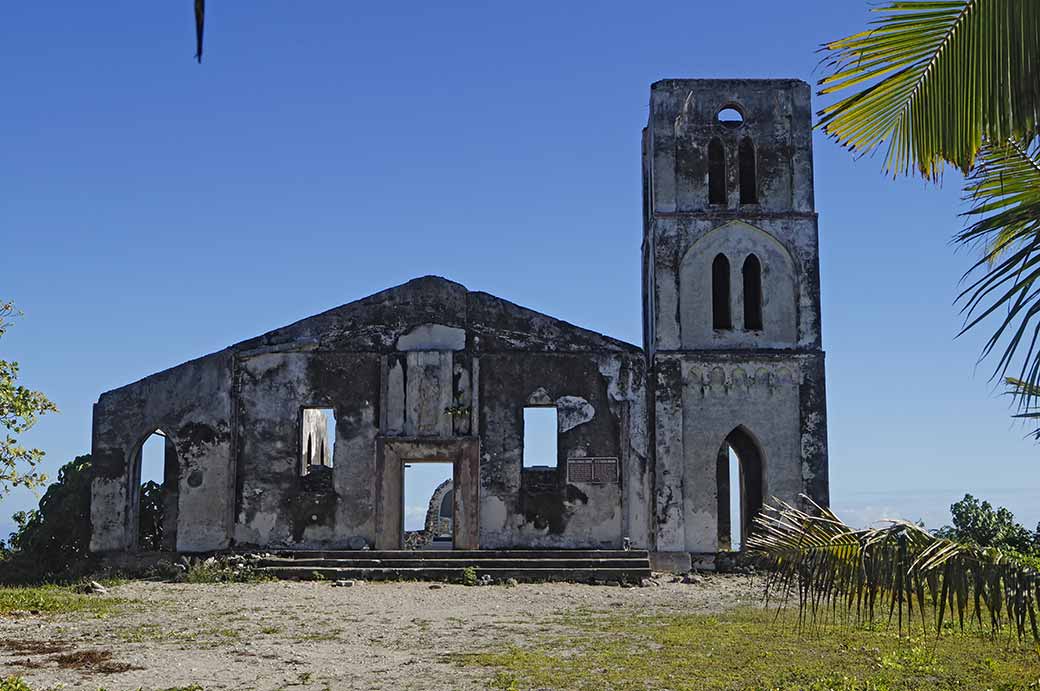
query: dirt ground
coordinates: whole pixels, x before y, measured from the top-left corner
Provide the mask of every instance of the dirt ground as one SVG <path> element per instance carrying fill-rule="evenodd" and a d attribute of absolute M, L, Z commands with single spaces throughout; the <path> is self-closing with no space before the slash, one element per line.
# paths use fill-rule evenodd
<path fill-rule="evenodd" d="M 21 675 L 36 689 L 153 690 L 195 686 L 209 691 L 217 689 L 256 690 L 291 689 L 301 691 L 486 689 L 491 673 L 455 665 L 444 654 L 491 650 L 563 628 L 559 615 L 587 612 L 711 612 L 761 602 L 761 583 L 744 576 L 710 576 L 698 583 L 673 583 L 671 576 L 660 576 L 648 587 L 629 588 L 558 583 L 475 587 L 448 584 L 367 582 L 339 588 L 328 582 L 281 582 L 209 585 L 133 582 L 112 588 L 107 597 L 130 601 L 108 615 L 70 614 L 0 618 L 0 677 Z"/>

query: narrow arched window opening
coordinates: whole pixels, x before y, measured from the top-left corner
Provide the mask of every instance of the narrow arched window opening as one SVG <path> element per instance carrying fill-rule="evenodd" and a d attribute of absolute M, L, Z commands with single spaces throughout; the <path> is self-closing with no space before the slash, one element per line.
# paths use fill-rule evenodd
<path fill-rule="evenodd" d="M 139 551 L 172 551 L 176 549 L 177 535 L 179 484 L 179 469 L 174 442 L 161 430 L 156 430 L 143 441 L 135 453 L 131 491 L 131 514 L 136 524 L 134 543 Z"/>
<path fill-rule="evenodd" d="M 732 328 L 732 324 L 730 304 L 730 266 L 727 257 L 722 254 L 715 256 L 712 266 L 712 306 L 713 328 L 717 330 L 727 330 Z"/>
<path fill-rule="evenodd" d="M 752 254 L 745 259 L 742 271 L 743 277 L 744 329 L 749 330 L 763 330 L 762 302 L 762 286 L 761 265 L 756 255 Z"/>
<path fill-rule="evenodd" d="M 718 550 L 743 550 L 752 531 L 754 518 L 761 512 L 764 501 L 764 460 L 757 444 L 743 428 L 737 428 L 727 436 L 717 455 L 716 467 Z"/>
<path fill-rule="evenodd" d="M 757 204 L 756 159 L 754 145 L 750 138 L 745 137 L 741 141 L 739 147 L 739 187 L 741 204 Z"/>
<path fill-rule="evenodd" d="M 708 146 L 708 172 L 709 204 L 726 205 L 727 201 L 725 151 L 720 139 L 712 138 Z"/>

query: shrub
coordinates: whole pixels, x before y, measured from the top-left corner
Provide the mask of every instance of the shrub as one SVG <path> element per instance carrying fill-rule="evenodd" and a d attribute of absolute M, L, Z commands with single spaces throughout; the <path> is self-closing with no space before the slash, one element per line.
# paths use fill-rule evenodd
<path fill-rule="evenodd" d="M 57 481 L 49 486 L 37 509 L 13 514 L 18 529 L 11 536 L 9 549 L 3 551 L 0 555 L 4 562 L 0 578 L 7 582 L 18 581 L 65 580 L 86 574 L 92 565 L 89 545 L 91 530 L 90 515 L 91 459 L 89 455 L 82 455 L 64 465 L 59 471 Z"/>
<path fill-rule="evenodd" d="M 1034 533 L 1015 521 L 1012 512 L 1003 507 L 994 508 L 989 502 L 976 500 L 971 494 L 966 494 L 963 499 L 951 505 L 952 526 L 946 526 L 936 531 L 936 535 L 942 538 L 983 547 L 993 547 L 1027 556 L 1040 557 L 1040 524 Z"/>

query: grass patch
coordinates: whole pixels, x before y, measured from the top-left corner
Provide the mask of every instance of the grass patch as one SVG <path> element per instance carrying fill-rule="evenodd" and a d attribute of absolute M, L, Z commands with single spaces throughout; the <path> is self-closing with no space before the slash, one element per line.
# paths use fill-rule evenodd
<path fill-rule="evenodd" d="M 45 614 L 81 612 L 102 616 L 111 613 L 128 601 L 108 596 L 89 595 L 76 592 L 74 588 L 69 586 L 44 585 L 33 587 L 0 587 L 0 615 L 8 615 L 18 611 Z"/>
<path fill-rule="evenodd" d="M 901 637 L 890 629 L 828 625 L 801 633 L 791 616 L 759 610 L 739 610 L 720 615 L 677 615 L 650 617 L 616 615 L 565 618 L 566 634 L 545 636 L 529 645 L 479 653 L 448 656 L 460 665 L 487 667 L 496 673 L 490 688 L 511 691 L 550 689 L 557 691 L 759 691 L 934 691 L 950 689 L 988 689 L 1005 691 L 1040 688 L 1040 659 L 1034 650 L 1005 637 L 996 640 L 983 633 L 952 631 L 939 640 L 932 635 Z"/>
<path fill-rule="evenodd" d="M 198 628 L 176 629 L 164 624 L 156 623 L 144 623 L 136 626 L 123 628 L 116 631 L 116 635 L 123 641 L 129 643 L 170 643 L 179 644 L 186 647 L 212 647 L 237 641 L 241 638 L 242 634 L 240 630 L 218 626 L 202 626 Z"/>
<path fill-rule="evenodd" d="M 316 642 L 333 641 L 338 640 L 343 631 L 335 627 L 324 630 L 313 631 L 294 638 L 295 640 Z"/>

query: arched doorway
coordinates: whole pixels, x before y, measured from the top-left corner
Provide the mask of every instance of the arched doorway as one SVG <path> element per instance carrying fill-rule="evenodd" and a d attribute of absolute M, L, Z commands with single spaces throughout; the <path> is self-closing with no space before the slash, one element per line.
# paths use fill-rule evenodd
<path fill-rule="evenodd" d="M 722 551 L 743 549 L 752 526 L 752 519 L 762 510 L 764 499 L 764 459 L 759 445 L 750 432 L 743 427 L 738 427 L 728 434 L 718 452 L 716 468 L 718 532 L 718 549 Z"/>
<path fill-rule="evenodd" d="M 129 525 L 133 548 L 139 551 L 176 551 L 179 489 L 179 466 L 174 442 L 160 428 L 151 433 L 137 446 L 133 457 L 129 493 L 130 498 Z"/>

